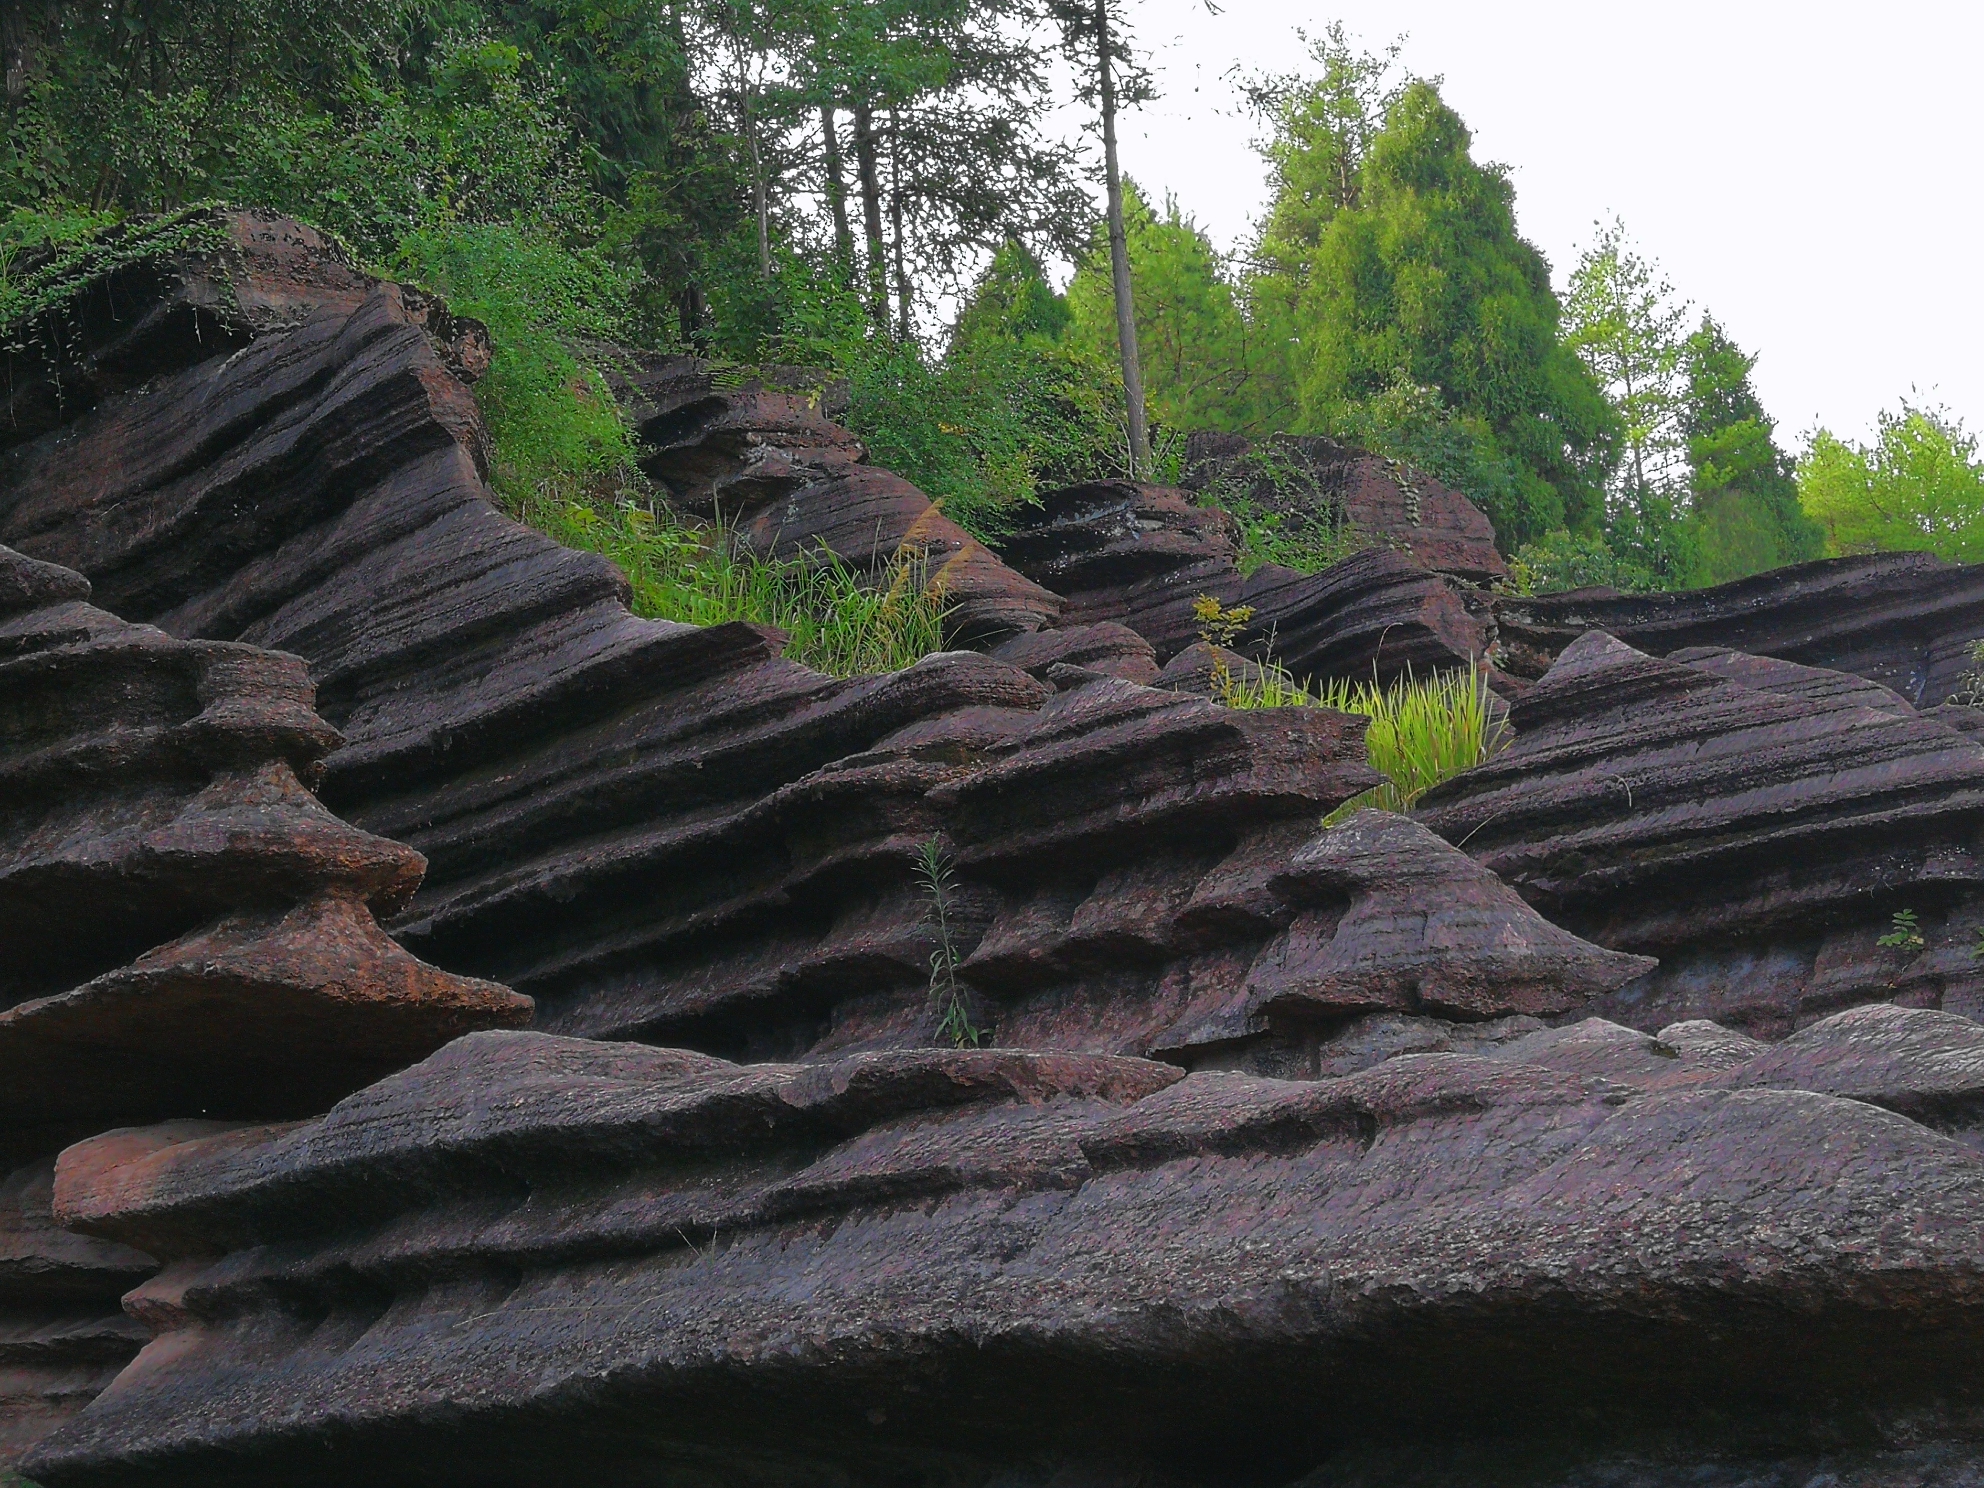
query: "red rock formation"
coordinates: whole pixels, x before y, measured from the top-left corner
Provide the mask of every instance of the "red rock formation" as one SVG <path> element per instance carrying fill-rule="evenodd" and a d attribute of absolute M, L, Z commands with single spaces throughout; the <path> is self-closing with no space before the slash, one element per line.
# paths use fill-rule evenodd
<path fill-rule="evenodd" d="M 1984 913 L 1984 747 L 1915 713 L 1890 692 L 1812 668 L 1710 651 L 1687 664 L 1653 658 L 1595 632 L 1571 646 L 1510 711 L 1516 740 L 1505 753 L 1422 797 L 1421 819 L 1493 870 L 1551 918 L 1608 947 L 1660 955 L 1661 972 L 1595 1007 L 1644 1029 L 1686 1016 L 1733 1020 L 1773 1035 L 1850 1002 L 1901 997 L 1969 1012 L 1984 1011 L 1984 977 L 1970 954 Z M 1878 945 L 1899 910 L 1919 917 L 1923 944 Z"/>
<path fill-rule="evenodd" d="M 60 1235 L 47 1218 L 47 1172 L 58 1147 L 113 1126 L 185 1115 L 235 1119 L 308 1115 L 470 1030 L 527 1022 L 531 1004 L 506 989 L 425 966 L 385 936 L 372 917 L 403 906 L 421 880 L 420 855 L 339 822 L 306 789 L 340 736 L 311 710 L 312 686 L 298 659 L 232 643 L 180 641 L 91 607 L 82 577 L 0 547 L 0 947 L 0 1167 L 17 1166 L 0 1191 L 0 1463 L 89 1399 L 135 1351 L 138 1338 L 114 1309 L 118 1295 L 151 1268 L 148 1257 Z"/>
<path fill-rule="evenodd" d="M 1345 521 L 1383 545 L 1407 552 L 1421 568 L 1483 585 L 1508 576 L 1490 521 L 1466 496 L 1413 467 L 1316 436 L 1278 435 L 1258 445 L 1241 435 L 1196 432 L 1188 438 L 1182 486 L 1190 490 L 1229 489 L 1265 511 L 1315 515 L 1332 522 Z"/>
<path fill-rule="evenodd" d="M 1200 639 L 1192 603 L 1207 594 L 1230 608 L 1249 607 L 1256 613 L 1239 638 L 1240 647 L 1257 656 L 1273 655 L 1299 678 L 1392 678 L 1409 667 L 1419 673 L 1486 661 L 1494 644 L 1486 597 L 1424 570 L 1409 557 L 1386 548 L 1368 550 L 1313 576 L 1267 563 L 1243 578 L 1238 569 L 1232 519 L 1173 489 L 1110 480 L 1046 494 L 1039 507 L 1021 512 L 1001 551 L 1017 569 L 1068 601 L 1063 625 L 1123 622 L 1148 639 L 1164 662 Z"/>
<path fill-rule="evenodd" d="M 1984 633 L 1984 565 L 1955 565 L 1925 553 L 1896 553 L 1824 560 L 1765 573 L 1709 589 L 1650 595 L 1618 595 L 1608 591 L 1497 599 L 1495 609 L 1504 667 L 1524 677 L 1539 677 L 1559 651 L 1590 629 L 1603 630 L 1654 656 L 1692 647 L 1723 647 L 1848 672 L 1889 687 L 1918 708 L 1945 703 L 1970 663 L 1968 650 Z"/>
<path fill-rule="evenodd" d="M 1474 1457 L 1488 1480 L 1535 1486 L 1621 1480 L 1603 1464 L 1638 1461 L 1630 1481 L 1679 1486 L 1735 1459 L 1769 1482 L 1819 1458 L 1861 1485 L 1963 1480 L 1894 1474 L 1920 1452 L 1975 1470 L 1961 1409 L 1984 1382 L 1984 1156 L 1897 1112 L 1979 1095 L 1974 1035 L 1967 1080 L 1923 1059 L 1916 1012 L 1880 1025 L 1854 1014 L 1807 1032 L 1800 1054 L 1705 1061 L 1706 1080 L 1676 1088 L 1552 1068 L 1563 1039 L 1523 1057 L 1415 1056 L 1339 1080 L 1286 1082 L 1109 1059 L 962 1051 L 861 1056 L 828 1065 L 740 1067 L 672 1051 L 516 1034 L 476 1034 L 300 1128 L 122 1133 L 69 1151 L 57 1171 L 56 1210 L 72 1226 L 167 1258 L 130 1306 L 160 1337 L 110 1390 L 27 1461 L 48 1488 L 539 1482 L 549 1475 L 658 1485 L 692 1475 L 723 1481 L 1114 1481 L 1147 1468 L 1171 1483 L 1326 1481 L 1433 1448 Z M 1866 1415 L 1850 1447 L 1838 1438 L 1844 1400 Z"/>

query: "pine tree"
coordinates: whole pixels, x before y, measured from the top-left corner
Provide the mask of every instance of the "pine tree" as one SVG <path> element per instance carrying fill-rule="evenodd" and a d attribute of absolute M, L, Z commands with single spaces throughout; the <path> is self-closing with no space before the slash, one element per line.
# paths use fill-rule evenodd
<path fill-rule="evenodd" d="M 1321 234 L 1313 269 L 1296 308 L 1305 364 L 1300 392 L 1304 419 L 1322 428 L 1341 421 L 1345 407 L 1405 385 L 1435 388 L 1447 408 L 1475 425 L 1515 472 L 1510 488 L 1496 495 L 1488 512 L 1506 548 L 1562 527 L 1588 531 L 1603 517 L 1603 479 L 1614 457 L 1619 422 L 1588 372 L 1559 339 L 1560 309 L 1543 256 L 1516 232 L 1512 186 L 1503 171 L 1473 161 L 1469 131 L 1430 82 L 1413 82 L 1391 108 L 1360 169 L 1356 203 L 1335 210 Z"/>
<path fill-rule="evenodd" d="M 1702 528 L 1703 580 L 1714 583 L 1821 556 L 1825 531 L 1801 509 L 1793 461 L 1775 442 L 1773 425 L 1755 392 L 1750 375 L 1757 358 L 1742 351 L 1712 317 L 1705 315 L 1698 330 L 1686 340 L 1683 361 L 1685 386 L 1681 420 L 1698 522 Z"/>

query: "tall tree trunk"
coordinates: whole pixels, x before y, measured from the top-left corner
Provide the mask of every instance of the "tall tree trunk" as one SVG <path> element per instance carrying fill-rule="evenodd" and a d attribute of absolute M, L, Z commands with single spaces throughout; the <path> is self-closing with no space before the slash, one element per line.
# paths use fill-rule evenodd
<path fill-rule="evenodd" d="M 862 198 L 866 248 L 867 305 L 871 321 L 879 331 L 886 333 L 889 325 L 886 261 L 877 144 L 872 109 L 865 101 L 855 106 L 855 149 Z"/>
<path fill-rule="evenodd" d="M 905 345 L 911 341 L 914 327 L 911 288 L 907 273 L 904 234 L 904 214 L 901 184 L 901 138 L 899 117 L 893 106 L 890 111 L 890 141 L 891 159 L 890 208 L 893 244 L 893 263 L 897 298 L 898 340 Z"/>
<path fill-rule="evenodd" d="M 7 114 L 10 121 L 15 117 L 25 97 L 29 57 L 27 8 L 30 0 L 0 0 L 0 67 L 4 67 L 4 83 Z"/>
<path fill-rule="evenodd" d="M 847 209 L 847 190 L 843 160 L 840 147 L 835 106 L 828 104 L 821 109 L 825 157 L 826 191 L 831 211 L 835 237 L 835 250 L 844 278 L 851 273 L 854 255 L 852 234 Z"/>
<path fill-rule="evenodd" d="M 1099 90 L 1104 142 L 1108 230 L 1119 345 L 1128 416 L 1132 479 L 1147 478 L 1152 468 L 1127 245 L 1115 123 L 1116 107 L 1109 26 L 1108 0 L 1095 0 Z"/>
<path fill-rule="evenodd" d="M 768 281 L 773 275 L 769 236 L 768 192 L 753 105 L 753 81 L 746 66 L 744 50 L 741 41 L 737 43 L 737 54 L 744 129 L 750 156 L 761 278 Z"/>

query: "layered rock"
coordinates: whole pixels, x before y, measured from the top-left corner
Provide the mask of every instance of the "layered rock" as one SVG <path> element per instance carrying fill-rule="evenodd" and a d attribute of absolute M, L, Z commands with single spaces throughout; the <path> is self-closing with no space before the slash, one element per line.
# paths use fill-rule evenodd
<path fill-rule="evenodd" d="M 1694 647 L 1724 647 L 1852 673 L 1888 687 L 1919 708 L 1945 703 L 1970 667 L 1969 650 L 1984 633 L 1984 566 L 1951 564 L 1926 553 L 1893 553 L 1824 560 L 1772 571 L 1712 588 L 1667 594 L 1623 595 L 1601 590 L 1527 598 L 1500 596 L 1495 607 L 1503 666 L 1521 676 L 1538 677 L 1562 649 L 1590 629 L 1603 630 L 1654 656 Z"/>
<path fill-rule="evenodd" d="M 1406 551 L 1423 568 L 1484 585 L 1507 577 L 1507 567 L 1496 548 L 1492 523 L 1466 496 L 1416 468 L 1317 436 L 1278 435 L 1257 444 L 1243 435 L 1203 432 L 1188 437 L 1181 485 L 1191 491 L 1229 491 L 1263 511 L 1349 525 L 1384 546 Z"/>
<path fill-rule="evenodd" d="M 1972 1013 L 1984 1010 L 1984 978 L 1974 957 L 1984 876 L 1984 751 L 1975 740 L 1919 715 L 1891 691 L 1817 668 L 1719 651 L 1687 652 L 1693 660 L 1656 659 L 1595 631 L 1572 645 L 1510 711 L 1515 742 L 1503 753 L 1422 797 L 1420 819 L 1493 870 L 1552 919 L 1605 946 L 1660 956 L 1660 972 L 1593 1006 L 1645 1030 L 1682 1017 L 1713 1017 L 1774 1035 L 1846 1003 L 1895 998 Z"/>
<path fill-rule="evenodd" d="M 1237 639 L 1241 648 L 1261 658 L 1271 653 L 1299 678 L 1391 678 L 1411 667 L 1417 674 L 1487 661 L 1495 635 L 1485 595 L 1428 571 L 1407 555 L 1383 546 L 1359 553 L 1315 575 L 1305 575 L 1271 563 L 1241 575 L 1232 518 L 1216 508 L 1201 507 L 1184 491 L 1107 480 L 1057 491 L 1019 514 L 1001 552 L 1020 572 L 1068 600 L 1062 625 L 1120 622 L 1146 638 L 1165 662 L 1201 638 L 1193 602 L 1204 595 L 1255 612 Z"/>
<path fill-rule="evenodd" d="M 969 962 L 987 926 L 1012 923 L 1051 884 L 1128 973 L 1104 998 L 1064 987 L 1051 995 L 1084 1004 L 1084 1046 L 1138 1051 L 1170 1018 L 1146 993 L 1189 949 L 1139 939 L 1150 885 L 1188 899 L 1202 873 L 1259 831 L 1319 815 L 1370 784 L 1357 723 L 1330 713 L 1246 716 L 1122 680 L 1155 677 L 1149 649 L 1118 625 L 1006 641 L 1013 662 L 952 652 L 891 676 L 833 680 L 781 659 L 777 633 L 738 624 L 701 629 L 631 617 L 623 578 L 599 557 L 570 551 L 494 511 L 481 475 L 482 429 L 470 392 L 434 332 L 435 307 L 390 284 L 370 284 L 248 341 L 128 392 L 109 392 L 53 433 L 15 445 L 0 464 L 0 534 L 87 570 L 119 611 L 176 634 L 276 646 L 304 658 L 345 744 L 328 760 L 322 798 L 350 821 L 426 855 L 427 881 L 390 925 L 402 945 L 451 970 L 501 980 L 539 998 L 546 1025 L 568 1032 L 688 1041 L 731 1053 L 796 1053 L 930 1038 L 931 906 L 912 878 L 918 844 L 947 841 L 961 879 L 950 956 Z M 785 444 L 726 402 L 686 417 L 680 441 L 655 446 L 697 451 L 707 490 L 726 489 L 724 427 L 740 431 L 733 455 L 775 462 L 838 436 L 795 403 Z M 1007 988 L 970 971 L 981 1026 L 1005 1039 L 1059 1037 L 1004 1007 Z M 262 265 L 247 251 L 213 271 L 254 280 Z M 1244 967 L 1250 947 L 1220 948 Z"/>
<path fill-rule="evenodd" d="M 417 960 L 384 935 L 372 915 L 401 908 L 420 882 L 420 855 L 339 822 L 307 790 L 340 737 L 312 711 L 310 678 L 298 659 L 232 643 L 180 641 L 93 608 L 80 575 L 0 548 L 0 945 L 0 1154 L 14 1170 L 0 1190 L 0 1462 L 90 1398 L 137 1349 L 137 1337 L 116 1311 L 117 1296 L 151 1268 L 146 1256 L 61 1235 L 48 1219 L 47 1183 L 52 1154 L 65 1143 L 116 1126 L 180 1115 L 235 1119 L 308 1115 L 470 1030 L 527 1022 L 530 1002 L 496 985 L 449 975 Z"/>
<path fill-rule="evenodd" d="M 57 1171 L 56 1210 L 70 1226 L 169 1260 L 129 1303 L 159 1338 L 87 1412 L 42 1444 L 26 1465 L 49 1488 L 251 1483 L 520 1484 L 576 1475 L 625 1482 L 1122 1481 L 1145 1472 L 1166 1483 L 1417 1481 L 1411 1463 L 1474 1464 L 1466 1480 L 1510 1483 L 1780 1481 L 1799 1469 L 1856 1485 L 1966 1481 L 1981 1457 L 1964 1424 L 1984 1382 L 1984 1155 L 1904 1113 L 1976 1108 L 1978 1051 L 1928 1013 L 1887 1010 L 1880 1020 L 1854 1012 L 1750 1058 L 1675 1034 L 1657 1060 L 1693 1083 L 1564 1069 L 1565 1035 L 1499 1056 L 1403 1056 L 1348 1078 L 1296 1083 L 1093 1057 L 959 1051 L 865 1055 L 825 1065 L 740 1067 L 680 1052 L 522 1034 L 476 1034 L 300 1127 L 121 1133 L 69 1151 Z"/>
<path fill-rule="evenodd" d="M 421 881 L 420 854 L 338 821 L 305 788 L 340 738 L 311 708 L 311 681 L 298 659 L 231 643 L 181 641 L 92 608 L 80 576 L 0 548 L 0 938 L 9 948 L 0 976 L 0 1104 L 8 1156 L 47 1150 L 110 1125 L 183 1114 L 231 1117 L 307 1114 L 471 1029 L 526 1021 L 530 1004 L 502 987 L 449 975 L 417 961 L 383 935 L 372 916 L 403 907 Z"/>
<path fill-rule="evenodd" d="M 924 581 L 938 585 L 950 610 L 949 625 L 962 642 L 982 642 L 1037 630 L 1055 620 L 1062 607 L 1056 596 L 1021 577 L 943 513 L 911 481 L 867 461 L 857 436 L 822 413 L 818 392 L 783 391 L 760 378 L 723 380 L 698 358 L 669 358 L 623 368 L 617 378 L 643 450 L 642 468 L 665 487 L 675 505 L 733 527 L 756 551 L 777 558 L 802 558 L 823 548 L 857 568 L 877 574 L 906 550 L 916 555 Z"/>

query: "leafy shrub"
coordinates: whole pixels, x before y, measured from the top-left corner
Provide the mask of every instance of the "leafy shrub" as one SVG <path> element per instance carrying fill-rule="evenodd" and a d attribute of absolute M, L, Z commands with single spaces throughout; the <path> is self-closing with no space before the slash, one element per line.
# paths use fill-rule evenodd
<path fill-rule="evenodd" d="M 1268 441 L 1254 446 L 1198 491 L 1199 504 L 1219 508 L 1234 517 L 1242 535 L 1238 562 L 1242 574 L 1251 574 L 1265 563 L 1274 563 L 1301 573 L 1315 574 L 1374 544 L 1371 536 L 1355 526 L 1340 509 L 1320 500 L 1314 471 L 1307 469 L 1293 448 Z"/>
<path fill-rule="evenodd" d="M 512 509 L 516 517 L 568 546 L 602 553 L 621 567 L 629 579 L 637 615 L 703 626 L 743 620 L 775 626 L 790 636 L 784 655 L 828 674 L 846 676 L 898 670 L 945 647 L 942 595 L 924 581 L 920 555 L 904 550 L 874 584 L 829 553 L 790 562 L 754 556 L 727 531 L 685 524 L 666 510 L 624 496 L 614 501 L 576 497 L 570 488 L 548 483 Z"/>
<path fill-rule="evenodd" d="M 631 466 L 635 453 L 631 435 L 598 370 L 582 363 L 572 348 L 580 338 L 612 339 L 626 330 L 624 316 L 637 276 L 591 249 L 573 249 L 537 230 L 510 224 L 447 225 L 410 233 L 396 253 L 395 272 L 441 291 L 454 311 L 482 320 L 490 326 L 495 357 L 476 389 L 497 453 L 497 487 L 514 498 L 559 473 L 581 477 Z"/>
<path fill-rule="evenodd" d="M 1510 587 L 1520 594 L 1545 594 L 1597 586 L 1608 587 L 1625 592 L 1652 592 L 1663 586 L 1647 569 L 1620 558 L 1602 536 L 1559 531 L 1522 546 L 1510 561 Z"/>

